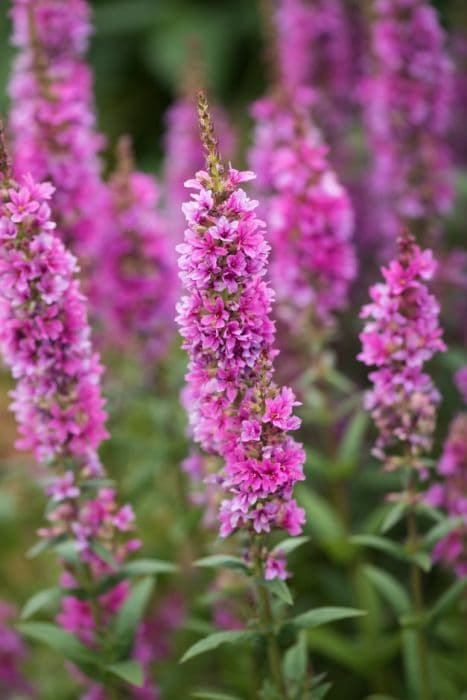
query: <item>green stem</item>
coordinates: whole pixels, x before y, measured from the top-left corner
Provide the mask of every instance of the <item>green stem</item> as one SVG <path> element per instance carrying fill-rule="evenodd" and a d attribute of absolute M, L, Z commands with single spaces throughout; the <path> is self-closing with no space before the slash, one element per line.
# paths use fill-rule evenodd
<path fill-rule="evenodd" d="M 269 593 L 262 583 L 258 582 L 256 586 L 261 624 L 266 635 L 267 639 L 267 644 L 268 658 L 271 674 L 277 689 L 281 693 L 281 697 L 287 700 L 288 696 L 286 682 L 282 670 L 282 663 L 281 656 L 276 637 L 274 616 Z"/>
<path fill-rule="evenodd" d="M 432 700 L 427 643 L 421 624 L 424 609 L 422 577 L 421 571 L 416 563 L 411 562 L 410 567 L 410 583 L 413 608 L 417 618 L 418 622 L 416 633 L 417 639 L 418 663 L 418 667 L 421 695 L 422 700 Z M 411 551 L 415 551 L 418 543 L 418 538 L 416 514 L 413 506 L 410 506 L 407 515 L 408 545 Z"/>

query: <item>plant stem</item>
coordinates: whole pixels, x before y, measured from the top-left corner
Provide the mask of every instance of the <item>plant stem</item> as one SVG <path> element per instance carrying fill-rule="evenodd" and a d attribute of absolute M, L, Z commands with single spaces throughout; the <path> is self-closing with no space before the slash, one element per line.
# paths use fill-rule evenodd
<path fill-rule="evenodd" d="M 259 610 L 261 623 L 267 637 L 267 645 L 269 665 L 273 679 L 277 689 L 285 700 L 288 698 L 287 688 L 284 676 L 282 670 L 282 665 L 281 656 L 277 641 L 275 630 L 275 624 L 273 611 L 268 590 L 259 581 L 256 586 Z"/>
<path fill-rule="evenodd" d="M 412 602 L 414 611 L 418 619 L 418 623 L 416 631 L 418 656 L 418 668 L 420 681 L 421 697 L 424 700 L 432 700 L 428 658 L 428 652 L 425 635 L 421 626 L 424 607 L 423 596 L 422 575 L 420 569 L 416 563 L 412 561 L 410 565 L 410 581 Z M 407 515 L 408 544 L 411 551 L 415 551 L 417 546 L 418 538 L 416 514 L 413 506 L 410 506 Z"/>

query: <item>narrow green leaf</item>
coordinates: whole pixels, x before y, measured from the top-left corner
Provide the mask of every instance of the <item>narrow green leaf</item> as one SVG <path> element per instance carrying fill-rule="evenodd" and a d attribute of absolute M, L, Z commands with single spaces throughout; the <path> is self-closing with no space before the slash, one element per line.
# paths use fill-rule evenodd
<path fill-rule="evenodd" d="M 118 563 L 115 559 L 112 553 L 98 540 L 94 540 L 91 545 L 91 549 L 95 552 L 102 561 L 106 563 L 114 569 L 118 569 L 119 567 Z"/>
<path fill-rule="evenodd" d="M 140 559 L 134 560 L 126 564 L 122 569 L 123 573 L 129 576 L 149 575 L 153 575 L 161 573 L 174 573 L 178 571 L 178 566 L 173 563 L 151 558 L 153 559 Z"/>
<path fill-rule="evenodd" d="M 443 617 L 446 612 L 451 608 L 467 587 L 467 577 L 456 581 L 443 593 L 430 611 L 428 611 L 428 620 L 429 624 L 434 624 Z"/>
<path fill-rule="evenodd" d="M 351 537 L 351 541 L 355 544 L 370 547 L 386 553 L 400 560 L 407 560 L 407 554 L 402 546 L 380 536 L 368 534 L 363 534 Z"/>
<path fill-rule="evenodd" d="M 383 520 L 381 527 L 381 532 L 386 533 L 403 518 L 406 510 L 406 505 L 400 502 L 395 504 L 391 507 L 386 515 Z"/>
<path fill-rule="evenodd" d="M 224 568 L 240 570 L 244 572 L 248 572 L 248 567 L 244 560 L 236 556 L 218 554 L 220 555 L 211 555 L 195 561 L 193 565 L 197 567 L 214 568 Z"/>
<path fill-rule="evenodd" d="M 139 662 L 132 660 L 126 660 L 105 667 L 106 670 L 116 676 L 130 684 L 138 687 L 142 687 L 144 683 L 144 675 L 142 666 Z"/>
<path fill-rule="evenodd" d="M 115 617 L 113 623 L 113 630 L 115 642 L 115 651 L 118 659 L 125 660 L 129 654 L 133 645 L 134 635 L 153 591 L 154 582 L 152 578 L 148 577 L 140 580 L 133 586 L 125 602 Z"/>
<path fill-rule="evenodd" d="M 67 540 L 56 543 L 53 547 L 57 555 L 62 559 L 68 563 L 74 565 L 79 563 L 79 559 L 78 554 L 76 548 L 75 542 L 71 540 Z"/>
<path fill-rule="evenodd" d="M 405 614 L 409 611 L 411 606 L 409 597 L 401 584 L 390 574 L 384 570 L 371 565 L 367 565 L 363 567 L 364 575 L 368 578 L 375 588 L 393 608 L 397 615 L 401 615 Z"/>
<path fill-rule="evenodd" d="M 32 622 L 18 624 L 17 628 L 21 634 L 30 639 L 41 642 L 63 655 L 66 658 L 78 665 L 97 665 L 99 661 L 98 657 L 83 645 L 72 635 L 61 628 L 51 623 Z"/>
<path fill-rule="evenodd" d="M 279 551 L 285 554 L 289 554 L 290 553 L 302 545 L 310 541 L 310 537 L 306 536 L 300 536 L 296 537 L 286 538 L 275 546 L 272 551 L 277 552 Z"/>
<path fill-rule="evenodd" d="M 310 700 L 324 700 L 324 699 L 332 687 L 332 683 L 328 682 L 323 684 L 312 690 Z"/>
<path fill-rule="evenodd" d="M 232 644 L 237 644 L 251 641 L 256 638 L 257 634 L 249 631 L 236 631 L 228 631 L 216 632 L 198 641 L 187 650 L 181 659 L 181 663 L 183 663 L 194 657 L 217 648 L 223 644 L 229 643 Z"/>
<path fill-rule="evenodd" d="M 340 517 L 325 499 L 309 489 L 300 486 L 297 490 L 297 499 L 306 511 L 312 532 L 315 533 L 320 540 L 335 540 L 344 539 L 346 534 L 345 529 Z"/>
<path fill-rule="evenodd" d="M 355 463 L 358 459 L 361 449 L 362 444 L 369 421 L 369 417 L 366 411 L 358 410 L 349 422 L 347 426 L 338 450 L 337 459 L 337 463 Z"/>
<path fill-rule="evenodd" d="M 284 602 L 289 605 L 293 605 L 293 599 L 290 590 L 287 585 L 285 581 L 277 578 L 269 581 L 262 581 L 262 585 L 263 585 L 274 595 Z"/>
<path fill-rule="evenodd" d="M 29 599 L 25 604 L 21 612 L 21 619 L 25 620 L 30 617 L 43 608 L 51 606 L 57 603 L 61 598 L 63 594 L 62 589 L 56 587 L 54 588 L 45 589 L 40 591 Z"/>
<path fill-rule="evenodd" d="M 432 569 L 432 560 L 431 556 L 427 553 L 422 551 L 419 551 L 412 554 L 408 554 L 408 560 L 411 560 L 419 566 L 423 571 L 428 572 Z"/>
<path fill-rule="evenodd" d="M 425 536 L 423 540 L 424 545 L 426 548 L 431 550 L 436 544 L 440 540 L 446 536 L 451 532 L 460 526 L 463 522 L 463 518 L 446 518 L 445 520 L 432 527 Z"/>
<path fill-rule="evenodd" d="M 340 607 L 321 607 L 301 614 L 295 617 L 291 620 L 292 624 L 297 627 L 309 629 L 324 625 L 330 622 L 343 619 L 356 617 L 368 614 L 364 611 L 352 608 Z"/>
<path fill-rule="evenodd" d="M 283 670 L 286 678 L 299 683 L 305 679 L 307 668 L 307 653 L 306 632 L 302 631 L 299 635 L 296 643 L 288 649 L 284 656 L 283 665 Z"/>

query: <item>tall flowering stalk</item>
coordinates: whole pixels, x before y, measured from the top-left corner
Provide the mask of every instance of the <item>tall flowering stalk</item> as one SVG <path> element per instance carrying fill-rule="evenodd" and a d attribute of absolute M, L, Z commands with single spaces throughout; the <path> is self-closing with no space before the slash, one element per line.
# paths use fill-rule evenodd
<path fill-rule="evenodd" d="M 446 349 L 438 320 L 440 310 L 437 301 L 429 292 L 425 282 L 433 278 L 436 265 L 430 250 L 422 251 L 410 234 L 406 232 L 399 237 L 399 256 L 383 269 L 384 282 L 373 286 L 370 291 L 372 302 L 363 308 L 361 316 L 367 320 L 361 336 L 362 350 L 358 358 L 367 365 L 377 367 L 369 376 L 373 385 L 366 398 L 366 408 L 370 411 L 378 431 L 374 454 L 384 462 L 386 469 L 402 469 L 405 473 L 405 486 L 403 494 L 391 496 L 402 504 L 406 511 L 409 551 L 416 552 L 419 547 L 416 514 L 417 506 L 422 497 L 417 491 L 417 478 L 425 467 L 423 457 L 431 448 L 436 417 L 436 410 L 441 398 L 429 375 L 423 371 L 424 364 L 438 352 Z M 417 628 L 420 680 L 423 697 L 427 699 L 431 697 L 427 651 L 422 630 Z M 420 618 L 423 612 L 422 580 L 419 565 L 411 560 L 411 581 L 414 610 Z"/>
<path fill-rule="evenodd" d="M 135 170 L 129 140 L 122 137 L 118 149 L 118 166 L 109 183 L 111 202 L 112 226 L 104 240 L 99 273 L 95 283 L 100 297 L 99 306 L 106 311 L 103 315 L 112 345 L 136 350 L 145 367 L 153 368 L 155 363 L 166 350 L 172 336 L 176 283 L 175 257 L 170 250 L 166 223 L 158 212 L 159 192 L 155 179 L 149 175 Z"/>
<path fill-rule="evenodd" d="M 54 188 L 49 183 L 39 184 L 28 174 L 17 181 L 11 178 L 3 146 L 0 161 L 0 347 L 2 355 L 16 382 L 11 407 L 16 417 L 20 436 L 16 447 L 32 452 L 40 464 L 50 472 L 46 493 L 49 498 L 47 525 L 38 532 L 47 547 L 59 547 L 63 571 L 61 582 L 63 593 L 61 611 L 57 617 L 63 628 L 75 634 L 82 643 L 96 650 L 104 662 L 109 652 L 109 632 L 111 621 L 126 599 L 130 588 L 121 570 L 128 554 L 139 547 L 139 541 L 132 536 L 134 515 L 130 505 L 118 506 L 116 490 L 108 481 L 96 450 L 107 435 L 104 424 L 106 416 L 100 386 L 102 370 L 98 356 L 92 349 L 85 301 L 76 278 L 77 262 L 54 233 L 55 225 L 51 218 L 50 203 Z M 71 544 L 72 554 L 66 554 L 62 546 Z M 77 596 L 72 592 L 77 589 L 85 593 Z"/>
<path fill-rule="evenodd" d="M 435 10 L 424 0 L 376 0 L 372 32 L 373 70 L 362 86 L 363 113 L 373 159 L 370 184 L 375 205 L 373 228 L 380 233 L 391 253 L 401 226 L 406 225 L 428 241 L 439 231 L 439 219 L 451 208 L 453 197 L 451 158 L 447 142 L 452 96 L 452 67 L 444 48 L 445 38 Z"/>
<path fill-rule="evenodd" d="M 50 180 L 56 189 L 52 206 L 54 218 L 58 225 L 58 230 L 65 243 L 84 262 L 92 261 L 106 225 L 107 194 L 101 175 L 102 166 L 99 155 L 104 143 L 101 135 L 97 133 L 92 88 L 92 74 L 84 59 L 91 30 L 89 5 L 83 0 L 14 0 L 11 12 L 14 28 L 13 43 L 19 50 L 14 66 L 10 86 L 11 108 L 10 125 L 13 142 L 15 176 L 21 176 L 30 172 L 37 181 Z"/>
<path fill-rule="evenodd" d="M 304 450 L 287 433 L 299 427 L 301 421 L 292 414 L 296 399 L 289 388 L 280 388 L 273 382 L 274 325 L 270 318 L 272 291 L 264 278 L 269 247 L 264 238 L 264 223 L 256 215 L 257 202 L 249 198 L 240 185 L 254 178 L 254 173 L 224 168 L 221 163 L 205 96 L 199 95 L 199 115 L 202 139 L 206 152 L 206 170 L 199 171 L 186 185 L 195 190 L 190 202 L 182 206 L 188 223 L 184 243 L 178 246 L 180 273 L 185 293 L 179 305 L 177 319 L 188 355 L 189 415 L 194 437 L 204 450 L 222 457 L 225 463 L 220 484 L 226 496 L 220 507 L 221 536 L 225 537 L 237 531 L 244 533 L 249 543 L 248 566 L 257 577 L 269 579 L 286 577 L 285 558 L 269 551 L 264 535 L 274 530 L 285 530 L 292 535 L 300 534 L 305 514 L 292 497 L 295 482 L 303 479 Z M 277 687 L 286 695 L 275 636 L 268 630 L 271 667 Z M 271 627 L 271 611 L 266 589 L 259 586 L 264 624 Z"/>
<path fill-rule="evenodd" d="M 356 274 L 356 259 L 352 242 L 353 224 L 353 211 L 348 195 L 339 182 L 328 161 L 328 150 L 310 119 L 306 99 L 295 93 L 295 104 L 291 106 L 289 93 L 278 91 L 276 95 L 259 101 L 254 105 L 253 114 L 256 120 L 255 143 L 250 155 L 250 162 L 258 174 L 258 190 L 263 195 L 264 213 L 268 222 L 272 251 L 271 278 L 277 297 L 278 315 L 296 335 L 301 335 L 320 344 L 334 324 L 334 314 L 347 305 L 349 287 Z"/>
<path fill-rule="evenodd" d="M 352 56 L 350 21 L 345 7 L 346 3 L 341 0 L 278 0 L 274 16 L 278 42 L 278 61 L 281 74 L 285 76 L 292 93 L 311 87 L 316 95 L 313 104 L 313 116 L 324 132 L 327 140 L 338 147 L 348 114 L 355 63 Z"/>
<path fill-rule="evenodd" d="M 442 508 L 450 517 L 459 519 L 459 525 L 437 543 L 433 553 L 435 561 L 441 561 L 454 570 L 459 578 L 467 577 L 467 412 L 464 411 L 455 416 L 450 426 L 441 457 L 437 465 L 437 471 L 440 481 L 432 485 L 427 494 L 427 502 L 436 507 Z M 457 386 L 465 403 L 467 403 L 467 367 L 463 367 L 456 373 L 455 378 Z"/>

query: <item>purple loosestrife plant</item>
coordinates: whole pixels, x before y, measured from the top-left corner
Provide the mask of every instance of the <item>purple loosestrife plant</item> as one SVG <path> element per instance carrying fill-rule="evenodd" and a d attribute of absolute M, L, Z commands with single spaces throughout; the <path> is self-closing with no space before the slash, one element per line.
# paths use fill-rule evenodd
<path fill-rule="evenodd" d="M 429 375 L 423 371 L 424 364 L 438 352 L 446 349 L 438 320 L 440 310 L 437 301 L 429 292 L 425 283 L 433 278 L 436 268 L 431 250 L 421 250 L 411 235 L 406 232 L 399 237 L 399 256 L 382 270 L 385 282 L 376 284 L 370 290 L 372 302 L 363 308 L 361 315 L 367 321 L 361 334 L 362 350 L 358 358 L 367 365 L 377 367 L 370 375 L 373 387 L 366 397 L 366 407 L 371 413 L 378 430 L 378 436 L 374 450 L 375 455 L 384 461 L 388 468 L 397 467 L 401 453 L 407 454 L 415 467 L 419 456 L 430 451 L 436 416 L 436 410 L 441 398 Z"/>
<path fill-rule="evenodd" d="M 278 91 L 276 96 L 263 99 L 254 105 L 253 112 L 256 122 L 255 144 L 251 152 L 250 162 L 258 174 L 258 190 L 263 197 L 265 216 L 267 220 L 272 248 L 271 278 L 277 297 L 277 314 L 294 334 L 313 338 L 315 342 L 334 326 L 336 312 L 341 310 L 347 305 L 349 287 L 356 274 L 356 259 L 352 242 L 353 224 L 353 212 L 349 197 L 329 165 L 326 147 L 309 117 L 307 100 L 297 93 L 294 106 L 286 98 L 286 94 Z"/>
<path fill-rule="evenodd" d="M 404 232 L 398 239 L 399 254 L 383 269 L 384 283 L 375 284 L 370 291 L 372 302 L 363 308 L 361 315 L 367 321 L 361 334 L 362 350 L 358 358 L 367 365 L 377 367 L 369 376 L 373 385 L 366 398 L 366 408 L 370 411 L 378 431 L 374 454 L 384 462 L 386 469 L 402 469 L 405 475 L 403 493 L 390 496 L 407 520 L 407 544 L 403 555 L 409 557 L 413 612 L 417 621 L 416 628 L 420 697 L 426 700 L 432 698 L 428 653 L 424 632 L 420 625 L 423 615 L 423 596 L 421 566 L 425 566 L 417 529 L 417 510 L 422 497 L 417 491 L 417 477 L 425 472 L 426 463 L 423 457 L 431 450 L 437 407 L 441 398 L 424 366 L 435 354 L 446 349 L 438 319 L 440 309 L 436 299 L 429 293 L 426 282 L 433 278 L 436 266 L 431 250 L 421 250 L 410 233 Z"/>
<path fill-rule="evenodd" d="M 187 378 L 189 389 L 185 397 L 195 441 L 207 452 L 220 456 L 225 461 L 220 485 L 225 495 L 220 508 L 221 536 L 225 537 L 237 531 L 245 534 L 249 548 L 244 567 L 257 579 L 257 596 L 263 627 L 267 629 L 270 666 L 277 689 L 287 698 L 273 622 L 268 590 L 264 587 L 264 579 L 286 578 L 285 559 L 281 552 L 274 554 L 267 545 L 265 535 L 274 530 L 285 530 L 292 535 L 299 535 L 304 521 L 304 513 L 292 497 L 295 482 L 303 479 L 304 450 L 288 433 L 300 426 L 300 420 L 292 414 L 296 401 L 290 388 L 280 388 L 273 382 L 274 328 L 270 315 L 273 294 L 265 278 L 269 247 L 264 238 L 264 224 L 255 213 L 258 202 L 250 199 L 241 185 L 254 177 L 253 173 L 224 168 L 221 163 L 205 96 L 199 95 L 199 112 L 201 134 L 206 152 L 206 170 L 199 171 L 186 185 L 196 191 L 183 209 L 188 223 L 184 243 L 178 246 L 180 273 L 185 293 L 178 307 L 178 321 L 189 359 Z"/>
<path fill-rule="evenodd" d="M 57 619 L 63 628 L 75 634 L 83 644 L 101 652 L 93 663 L 104 663 L 107 659 L 109 635 L 113 619 L 127 599 L 131 589 L 122 569 L 128 554 L 141 545 L 132 535 L 134 516 L 131 505 L 118 506 L 115 490 L 108 481 L 96 450 L 107 435 L 100 383 L 102 369 L 98 356 L 92 349 L 85 301 L 76 278 L 77 263 L 54 232 L 55 224 L 51 218 L 50 202 L 54 189 L 49 183 L 38 184 L 28 174 L 17 181 L 10 177 L 6 154 L 3 148 L 0 160 L 0 348 L 5 364 L 9 367 L 16 382 L 11 407 L 16 417 L 20 435 L 17 447 L 32 452 L 40 465 L 50 471 L 46 493 L 49 498 L 47 513 L 48 524 L 39 531 L 44 547 L 56 549 L 63 566 L 62 583 L 62 607 Z"/>
<path fill-rule="evenodd" d="M 200 171 L 187 185 L 195 190 L 192 200 L 183 206 L 188 224 L 184 243 L 179 245 L 181 277 L 186 293 L 179 305 L 178 323 L 189 358 L 188 371 L 190 418 L 195 439 L 205 451 L 219 454 L 225 461 L 223 488 L 228 496 L 221 506 L 221 535 L 226 536 L 239 529 L 258 534 L 276 528 L 285 529 L 291 534 L 300 534 L 304 511 L 298 508 L 292 497 L 294 482 L 303 479 L 304 450 L 287 434 L 301 425 L 299 419 L 293 416 L 295 398 L 290 388 L 278 388 L 273 382 L 274 326 L 270 318 L 272 291 L 264 279 L 269 248 L 264 237 L 264 223 L 254 214 L 258 203 L 250 199 L 239 184 L 252 179 L 253 173 L 221 168 L 217 154 L 213 154 L 206 107 L 202 100 L 200 114 L 202 133 L 209 150 L 207 171 Z"/>
<path fill-rule="evenodd" d="M 166 351 L 174 331 L 173 319 L 175 308 L 176 276 L 176 265 L 175 256 L 170 249 L 166 223 L 158 211 L 159 191 L 153 176 L 134 170 L 130 144 L 128 138 L 122 138 L 118 148 L 118 166 L 109 183 L 111 199 L 113 224 L 104 241 L 97 283 L 101 300 L 98 305 L 105 310 L 104 316 L 112 344 L 123 349 L 134 348 L 150 374 L 156 363 Z"/>
<path fill-rule="evenodd" d="M 91 30 L 89 5 L 84 0 L 14 0 L 11 12 L 14 30 L 13 43 L 19 50 L 10 84 L 11 110 L 10 125 L 13 142 L 15 176 L 21 176 L 29 172 L 38 181 L 50 180 L 56 189 L 52 206 L 54 219 L 58 225 L 57 230 L 65 243 L 83 263 L 91 265 L 108 222 L 108 200 L 106 188 L 101 178 L 101 162 L 99 154 L 104 144 L 102 136 L 97 133 L 92 90 L 92 74 L 84 58 Z"/>
<path fill-rule="evenodd" d="M 373 236 L 381 235 L 391 254 L 399 231 L 403 224 L 423 236 L 425 242 L 430 241 L 439 229 L 439 219 L 451 208 L 453 197 L 451 157 L 447 143 L 450 111 L 452 100 L 452 66 L 444 48 L 444 33 L 439 23 L 435 9 L 423 0 L 377 0 L 372 31 L 373 70 L 364 82 L 361 91 L 364 119 L 373 158 L 370 185 L 374 207 Z"/>

